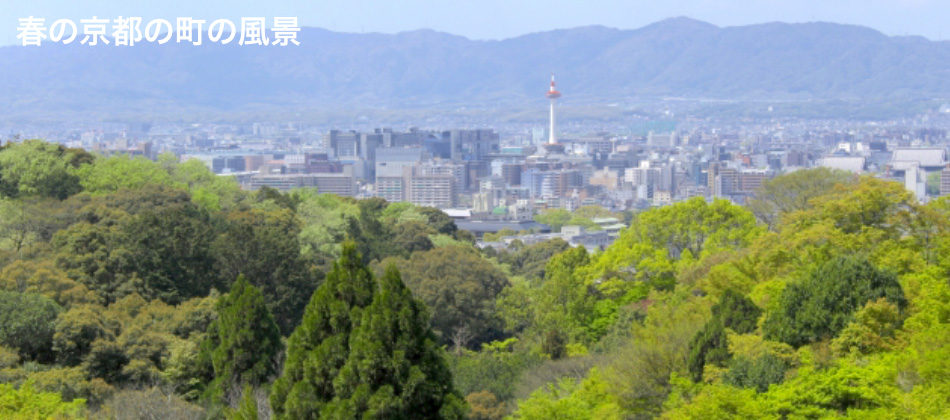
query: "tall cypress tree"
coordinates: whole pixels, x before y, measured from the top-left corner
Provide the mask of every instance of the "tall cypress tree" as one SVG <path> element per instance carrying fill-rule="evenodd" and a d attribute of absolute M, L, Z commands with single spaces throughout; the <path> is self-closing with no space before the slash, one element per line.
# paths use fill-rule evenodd
<path fill-rule="evenodd" d="M 424 304 L 413 298 L 394 267 L 389 267 L 378 288 L 371 274 L 361 262 L 353 243 L 346 243 L 341 257 L 311 300 L 303 322 L 291 337 L 283 376 L 276 382 L 270 400 L 277 419 L 461 419 L 464 413 L 464 404 L 452 384 L 452 378 L 428 323 L 428 314 Z"/>
<path fill-rule="evenodd" d="M 201 345 L 198 362 L 213 371 L 214 380 L 209 385 L 207 393 L 214 401 L 221 402 L 231 390 L 239 390 L 246 385 L 257 386 L 268 382 L 276 373 L 274 360 L 282 350 L 281 335 L 273 316 L 268 310 L 260 290 L 248 283 L 244 276 L 239 276 L 228 295 L 219 299 L 216 310 L 219 317 L 209 326 L 208 335 Z"/>
<path fill-rule="evenodd" d="M 349 241 L 344 244 L 340 259 L 334 263 L 324 282 L 313 295 L 307 306 L 302 323 L 295 329 L 288 342 L 288 349 L 283 374 L 274 384 L 271 396 L 271 406 L 277 419 L 318 419 L 323 407 L 335 397 L 334 380 L 346 362 L 349 351 L 350 334 L 361 317 L 362 310 L 372 303 L 375 286 L 373 276 L 363 263 L 354 243 Z"/>
<path fill-rule="evenodd" d="M 453 388 L 451 375 L 428 322 L 429 316 L 424 304 L 412 296 L 411 292 L 404 284 L 395 266 L 389 266 L 380 282 L 380 289 L 370 306 L 364 311 L 360 325 L 351 335 L 349 357 L 335 382 L 337 394 L 332 402 L 325 407 L 323 414 L 331 418 L 435 419 L 464 417 L 464 406 L 460 397 Z"/>

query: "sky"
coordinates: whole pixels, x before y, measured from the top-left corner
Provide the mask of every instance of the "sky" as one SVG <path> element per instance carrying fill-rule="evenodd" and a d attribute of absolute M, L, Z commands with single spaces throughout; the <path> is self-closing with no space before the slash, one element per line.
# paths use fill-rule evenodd
<path fill-rule="evenodd" d="M 161 17 L 172 22 L 175 17 L 191 17 L 209 20 L 224 18 L 239 22 L 241 17 L 264 16 L 269 23 L 276 16 L 297 16 L 301 26 L 314 26 L 342 32 L 377 32 L 390 33 L 427 28 L 475 39 L 503 39 L 535 32 L 589 25 L 601 25 L 624 29 L 634 29 L 671 17 L 685 16 L 722 26 L 735 26 L 779 21 L 792 23 L 818 21 L 854 24 L 870 27 L 889 35 L 918 35 L 934 40 L 950 39 L 950 1 L 944 0 L 268 0 L 264 1 L 238 0 L 0 0 L 0 45 L 18 44 L 18 19 L 30 16 L 46 18 L 47 24 L 62 18 L 77 20 L 94 16 L 114 19 L 119 16 L 138 16 L 147 21 Z"/>

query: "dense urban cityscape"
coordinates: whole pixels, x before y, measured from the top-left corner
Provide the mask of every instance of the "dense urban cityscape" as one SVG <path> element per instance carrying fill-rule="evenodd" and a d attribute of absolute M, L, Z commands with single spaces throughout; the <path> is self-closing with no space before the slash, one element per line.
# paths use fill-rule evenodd
<path fill-rule="evenodd" d="M 521 232 L 519 240 L 533 242 L 558 237 L 593 250 L 606 248 L 625 226 L 621 218 L 607 217 L 565 232 L 552 232 L 550 227 L 535 221 L 536 216 L 552 209 L 575 210 L 583 206 L 599 206 L 611 212 L 640 211 L 697 197 L 724 198 L 741 205 L 768 179 L 804 168 L 825 167 L 901 182 L 920 202 L 950 194 L 950 169 L 948 163 L 950 104 L 914 118 L 891 121 L 816 120 L 785 118 L 720 121 L 695 118 L 651 120 L 642 117 L 629 121 L 622 134 L 576 123 L 559 134 L 554 112 L 570 117 L 571 107 L 559 108 L 553 98 L 549 125 L 515 124 L 488 128 L 400 129 L 386 128 L 330 129 L 301 122 L 235 124 L 97 123 L 41 129 L 25 134 L 8 126 L 5 139 L 41 136 L 70 147 L 108 155 L 140 156 L 154 161 L 163 153 L 172 153 L 179 161 L 200 160 L 215 174 L 235 177 L 244 189 L 254 191 L 266 186 L 286 193 L 299 187 L 355 198 L 381 197 L 389 202 L 404 202 L 443 209 L 459 226 L 481 237 L 486 233 Z"/>

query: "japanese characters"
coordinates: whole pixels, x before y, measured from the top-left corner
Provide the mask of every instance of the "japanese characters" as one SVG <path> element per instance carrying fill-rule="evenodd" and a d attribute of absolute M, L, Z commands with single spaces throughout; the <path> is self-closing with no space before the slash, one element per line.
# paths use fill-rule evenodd
<path fill-rule="evenodd" d="M 279 46 L 298 45 L 297 34 L 300 30 L 297 17 L 274 17 L 269 28 L 265 17 L 242 17 L 238 27 L 234 22 L 228 19 L 213 20 L 206 26 L 207 20 L 184 17 L 176 18 L 174 24 L 167 19 L 153 19 L 145 23 L 141 17 L 126 17 L 120 16 L 112 20 L 95 16 L 88 19 L 80 19 L 79 24 L 69 19 L 60 19 L 53 21 L 47 26 L 47 19 L 30 16 L 26 18 L 20 18 L 17 38 L 23 46 L 41 46 L 44 41 L 56 43 L 69 44 L 73 42 L 91 46 L 102 44 L 118 46 L 132 46 L 142 42 L 162 44 L 171 42 L 178 43 L 190 43 L 198 47 L 205 42 L 227 44 L 235 41 L 239 45 Z"/>

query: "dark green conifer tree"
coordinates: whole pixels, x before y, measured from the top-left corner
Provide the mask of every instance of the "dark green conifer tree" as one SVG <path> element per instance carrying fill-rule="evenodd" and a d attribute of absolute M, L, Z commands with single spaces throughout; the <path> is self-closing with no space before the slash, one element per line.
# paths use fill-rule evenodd
<path fill-rule="evenodd" d="M 278 419 L 458 419 L 464 417 L 464 404 L 453 386 L 452 377 L 428 323 L 428 314 L 424 304 L 413 298 L 394 267 L 389 266 L 378 288 L 371 274 L 363 264 L 354 244 L 350 242 L 344 245 L 343 254 L 313 297 L 307 309 L 304 320 L 291 337 L 283 376 L 275 383 L 270 403 Z"/>
<path fill-rule="evenodd" d="M 777 308 L 769 313 L 763 324 L 763 331 L 765 338 L 786 343 L 796 347 L 835 337 L 853 320 L 854 314 L 867 303 L 883 297 L 903 311 L 908 304 L 896 275 L 879 269 L 863 256 L 839 256 L 819 266 L 802 280 L 790 283 L 782 292 Z"/>
<path fill-rule="evenodd" d="M 687 365 L 693 381 L 702 381 L 705 364 L 714 364 L 724 368 L 733 356 L 728 349 L 727 328 L 741 334 L 749 333 L 755 330 L 757 321 L 761 314 L 761 310 L 746 296 L 732 289 L 727 289 L 721 297 L 719 302 L 712 308 L 712 318 L 707 323 L 702 330 L 696 333 L 691 341 Z"/>
<path fill-rule="evenodd" d="M 280 331 L 272 315 L 268 310 L 260 290 L 250 284 L 243 276 L 239 276 L 228 295 L 219 300 L 216 310 L 218 318 L 209 326 L 208 335 L 202 343 L 198 360 L 207 373 L 213 373 L 213 378 L 205 394 L 215 402 L 222 402 L 234 391 L 239 391 L 246 386 L 256 387 L 266 383 L 276 375 L 275 361 L 282 348 Z"/>
<path fill-rule="evenodd" d="M 334 383 L 337 394 L 321 413 L 329 418 L 418 419 L 440 419 L 463 418 L 464 404 L 454 389 L 451 375 L 428 322 L 429 316 L 424 304 L 412 296 L 411 292 L 404 284 L 397 269 L 390 265 L 386 270 L 372 304 L 363 312 L 361 323 L 350 336 L 350 354 Z"/>
<path fill-rule="evenodd" d="M 313 295 L 307 307 L 301 324 L 295 329 L 288 342 L 287 356 L 282 375 L 274 384 L 271 396 L 271 406 L 277 419 L 317 419 L 320 415 L 320 410 L 335 397 L 334 380 L 345 363 L 349 352 L 349 339 L 354 326 L 361 318 L 362 310 L 372 303 L 375 282 L 369 270 L 363 263 L 354 243 L 349 241 L 344 244 L 340 259 L 334 263 L 324 282 Z"/>

